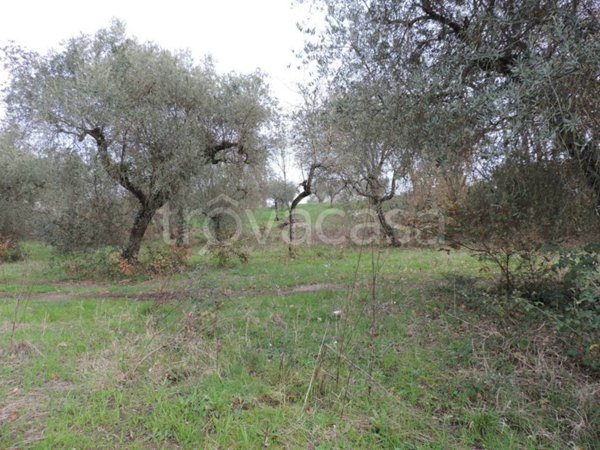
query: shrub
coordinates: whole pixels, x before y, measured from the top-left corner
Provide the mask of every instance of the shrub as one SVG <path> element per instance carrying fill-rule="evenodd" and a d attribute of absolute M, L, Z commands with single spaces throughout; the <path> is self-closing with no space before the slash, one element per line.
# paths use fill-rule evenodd
<path fill-rule="evenodd" d="M 570 249 L 562 251 L 554 269 L 558 275 L 566 293 L 566 300 L 555 313 L 555 319 L 557 330 L 567 344 L 570 355 L 580 360 L 587 366 L 600 371 L 600 277 L 598 270 L 600 263 L 600 245 L 588 245 L 584 249 L 576 250 Z"/>
<path fill-rule="evenodd" d="M 480 180 L 469 187 L 463 202 L 451 221 L 450 240 L 470 250 L 473 255 L 496 266 L 501 274 L 498 285 L 505 293 L 504 299 L 491 293 L 498 305 L 508 310 L 514 308 L 518 312 L 519 306 L 543 314 L 546 321 L 550 318 L 568 354 L 580 363 L 595 369 L 600 369 L 600 276 L 597 271 L 600 266 L 599 247 L 590 245 L 583 247 L 579 244 L 598 234 L 598 222 L 595 213 L 595 197 L 576 175 L 574 167 L 563 161 L 519 161 L 509 159 L 495 170 L 487 180 Z"/>
<path fill-rule="evenodd" d="M 4 239 L 0 238 L 0 262 L 14 262 L 22 260 L 26 257 L 20 245 L 16 241 L 9 239 Z"/>
<path fill-rule="evenodd" d="M 463 202 L 452 219 L 449 239 L 455 243 L 472 251 L 474 255 L 497 266 L 502 276 L 500 283 L 507 293 L 517 290 L 532 292 L 538 290 L 552 271 L 553 260 L 558 245 L 567 241 L 582 241 L 598 230 L 598 221 L 593 212 L 593 196 L 572 173 L 574 169 L 565 163 L 553 161 L 528 162 L 509 160 L 495 170 L 489 179 L 480 181 L 470 186 Z"/>
<path fill-rule="evenodd" d="M 508 314 L 512 319 L 528 320 L 526 314 L 530 314 L 553 327 L 565 352 L 573 361 L 595 371 L 600 370 L 600 272 L 600 245 L 589 245 L 579 249 L 563 248 L 556 251 L 552 259 L 547 254 L 539 264 L 544 268 L 543 275 L 537 276 L 535 285 L 524 283 L 527 278 L 522 276 L 517 261 L 511 270 L 515 277 L 515 289 L 507 295 L 500 296 L 493 290 L 475 291 L 466 296 L 472 305 L 488 313 Z M 453 280 L 456 286 L 457 281 L 463 284 L 464 280 Z M 470 281 L 466 286 L 473 286 Z"/>
<path fill-rule="evenodd" d="M 60 258 L 59 260 L 65 273 L 71 278 L 82 279 L 108 279 L 112 280 L 128 278 L 138 274 L 137 268 L 125 260 L 117 249 L 109 247 L 91 252 L 85 252 L 71 253 Z"/>
<path fill-rule="evenodd" d="M 66 274 L 70 277 L 78 279 L 101 279 L 116 280 L 146 275 L 167 275 L 176 273 L 185 269 L 190 255 L 190 249 L 180 247 L 151 245 L 144 249 L 139 265 L 134 265 L 123 258 L 121 251 L 113 247 L 108 247 L 94 251 L 71 253 L 58 258 Z"/>
<path fill-rule="evenodd" d="M 154 275 L 167 275 L 177 273 L 183 271 L 187 266 L 190 255 L 190 248 L 174 246 L 162 246 L 152 245 L 147 247 L 141 261 L 141 265 L 144 272 Z"/>
<path fill-rule="evenodd" d="M 527 161 L 509 160 L 500 166 L 487 178 L 473 183 L 468 189 L 465 197 L 456 212 L 455 238 L 478 241 L 485 240 L 494 242 L 500 239 L 510 241 L 513 236 L 527 235 L 537 241 L 547 242 L 593 236 L 598 229 L 598 221 L 594 211 L 596 198 L 587 186 L 582 183 L 575 167 L 567 162 L 557 161 Z"/>
<path fill-rule="evenodd" d="M 248 252 L 244 249 L 234 244 L 217 242 L 208 246 L 208 250 L 210 254 L 215 261 L 217 266 L 222 268 L 225 267 L 229 267 L 233 266 L 236 260 L 244 264 L 248 262 L 249 256 Z"/>

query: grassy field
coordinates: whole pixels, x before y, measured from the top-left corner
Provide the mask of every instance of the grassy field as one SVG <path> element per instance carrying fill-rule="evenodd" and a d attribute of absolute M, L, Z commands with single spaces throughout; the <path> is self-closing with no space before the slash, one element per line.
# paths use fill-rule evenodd
<path fill-rule="evenodd" d="M 31 243 L 27 262 L 0 265 L 0 448 L 403 448 L 473 449 L 478 448 L 593 448 L 599 441 L 598 380 L 571 365 L 555 344 L 550 328 L 538 318 L 483 305 L 477 285 L 485 282 L 478 262 L 464 253 L 427 250 L 314 247 L 301 249 L 296 259 L 289 259 L 282 244 L 251 250 L 249 262 L 218 269 L 207 256 L 194 254 L 189 271 L 169 277 L 116 283 L 68 281 L 56 266 L 49 268 L 50 249 Z"/>

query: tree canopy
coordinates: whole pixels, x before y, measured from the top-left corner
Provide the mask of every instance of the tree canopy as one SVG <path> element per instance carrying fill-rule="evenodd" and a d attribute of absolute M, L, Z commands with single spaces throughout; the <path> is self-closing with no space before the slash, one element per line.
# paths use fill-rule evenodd
<path fill-rule="evenodd" d="M 519 154 L 534 159 L 564 157 L 577 160 L 591 188 L 600 193 L 598 178 L 599 132 L 598 113 L 600 106 L 598 71 L 600 67 L 600 8 L 595 0 L 481 0 L 432 2 L 428 0 L 401 2 L 386 0 L 358 1 L 316 0 L 326 14 L 326 26 L 313 38 L 310 33 L 306 49 L 306 61 L 313 61 L 321 74 L 338 88 L 351 89 L 358 84 L 378 85 L 387 96 L 386 107 L 390 112 L 399 104 L 403 104 L 400 116 L 388 115 L 394 123 L 401 121 L 406 141 L 419 149 L 420 155 L 451 166 L 466 158 L 500 162 L 508 154 Z"/>
<path fill-rule="evenodd" d="M 197 65 L 186 52 L 173 53 L 152 43 L 141 43 L 127 36 L 123 24 L 115 21 L 109 28 L 101 30 L 92 36 L 83 35 L 67 41 L 61 49 L 42 55 L 13 47 L 5 50 L 7 66 L 12 76 L 7 95 L 9 117 L 40 144 L 55 148 L 76 148 L 90 158 L 97 159 L 109 176 L 138 200 L 138 209 L 123 256 L 131 261 L 136 260 L 142 237 L 155 212 L 188 183 L 204 165 L 232 162 L 250 164 L 260 151 L 260 128 L 270 115 L 270 98 L 261 74 L 219 76 L 209 60 Z"/>

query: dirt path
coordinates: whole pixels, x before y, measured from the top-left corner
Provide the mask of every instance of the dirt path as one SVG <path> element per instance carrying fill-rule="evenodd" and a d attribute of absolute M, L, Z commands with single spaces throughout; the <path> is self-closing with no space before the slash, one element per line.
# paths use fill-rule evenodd
<path fill-rule="evenodd" d="M 228 298 L 235 298 L 265 296 L 285 296 L 302 293 L 327 292 L 342 290 L 347 287 L 339 284 L 310 284 L 285 287 L 274 289 L 244 289 L 236 290 L 213 288 L 196 288 L 192 290 L 182 289 L 170 289 L 156 290 L 137 293 L 99 292 L 69 293 L 71 292 L 33 293 L 21 297 L 22 300 L 45 301 L 53 302 L 76 301 L 88 299 L 119 299 L 135 301 L 168 301 L 182 299 L 189 299 L 193 297 L 201 297 L 212 296 Z M 18 298 L 20 294 L 0 293 L 0 299 L 11 300 Z M 80 286 L 73 285 L 74 289 Z"/>

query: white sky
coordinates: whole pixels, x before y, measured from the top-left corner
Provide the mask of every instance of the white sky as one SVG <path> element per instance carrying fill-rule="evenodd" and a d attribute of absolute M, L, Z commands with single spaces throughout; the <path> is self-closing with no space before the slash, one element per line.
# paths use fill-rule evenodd
<path fill-rule="evenodd" d="M 284 108 L 288 108 L 299 100 L 296 87 L 305 74 L 297 68 L 299 62 L 292 53 L 293 49 L 302 50 L 303 36 L 296 26 L 307 10 L 292 4 L 292 0 L 173 0 L 167 1 L 145 0 L 102 0 L 98 2 L 87 2 L 68 0 L 14 0 L 3 3 L 0 18 L 0 47 L 11 41 L 28 49 L 42 52 L 58 46 L 61 41 L 81 33 L 93 33 L 99 29 L 108 26 L 112 17 L 125 21 L 129 33 L 143 41 L 151 40 L 168 49 L 189 49 L 198 61 L 208 53 L 214 57 L 218 71 L 250 72 L 260 68 L 269 75 L 271 89 Z M 0 82 L 6 81 L 6 75 L 0 67 Z"/>

